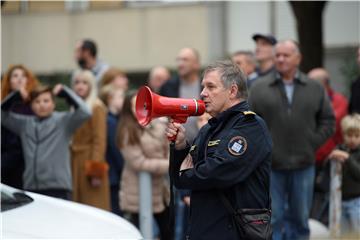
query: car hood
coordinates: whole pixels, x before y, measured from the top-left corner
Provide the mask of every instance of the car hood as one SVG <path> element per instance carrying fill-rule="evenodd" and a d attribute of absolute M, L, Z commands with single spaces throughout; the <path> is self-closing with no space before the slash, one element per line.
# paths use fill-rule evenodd
<path fill-rule="evenodd" d="M 83 238 L 89 239 L 94 238 L 109 239 L 142 239 L 140 233 L 132 224 L 112 213 L 92 207 L 64 200 L 49 197 L 34 193 L 26 192 L 26 194 L 34 199 L 34 201 L 26 205 L 17 208 L 2 212 L 2 233 L 4 238 Z"/>

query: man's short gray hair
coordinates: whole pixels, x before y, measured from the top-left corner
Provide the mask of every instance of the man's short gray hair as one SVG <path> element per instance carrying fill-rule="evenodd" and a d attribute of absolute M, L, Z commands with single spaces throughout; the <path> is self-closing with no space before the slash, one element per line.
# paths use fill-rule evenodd
<path fill-rule="evenodd" d="M 246 60 L 249 64 L 256 65 L 256 59 L 254 53 L 250 51 L 245 51 L 239 50 L 241 51 L 238 51 L 232 54 L 232 58 L 240 55 L 246 56 Z"/>
<path fill-rule="evenodd" d="M 210 72 L 216 71 L 220 74 L 220 78 L 223 84 L 226 89 L 230 88 L 230 86 L 234 84 L 237 85 L 238 89 L 238 93 L 237 93 L 236 97 L 240 99 L 240 98 L 245 100 L 248 96 L 247 83 L 247 78 L 245 74 L 243 72 L 236 64 L 229 60 L 225 60 L 223 61 L 218 61 L 207 66 L 204 71 L 203 76 Z"/>

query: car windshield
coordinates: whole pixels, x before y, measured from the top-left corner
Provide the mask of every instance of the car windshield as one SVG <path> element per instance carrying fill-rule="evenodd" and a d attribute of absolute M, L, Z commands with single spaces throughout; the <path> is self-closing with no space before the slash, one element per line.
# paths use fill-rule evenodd
<path fill-rule="evenodd" d="M 33 201 L 33 199 L 29 196 L 22 192 L 18 191 L 14 192 L 8 191 L 6 189 L 2 188 L 1 191 L 1 212 L 2 212 L 19 207 L 27 204 Z"/>

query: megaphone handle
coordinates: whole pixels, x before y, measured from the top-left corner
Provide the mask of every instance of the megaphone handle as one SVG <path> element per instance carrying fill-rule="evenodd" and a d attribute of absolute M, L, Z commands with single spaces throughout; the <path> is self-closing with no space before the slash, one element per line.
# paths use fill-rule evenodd
<path fill-rule="evenodd" d="M 187 121 L 188 116 L 187 115 L 185 116 L 177 116 L 170 118 L 174 121 L 172 122 L 183 124 Z M 175 143 L 178 131 L 177 129 L 177 133 L 172 137 L 168 137 L 168 140 Z"/>
<path fill-rule="evenodd" d="M 176 134 L 177 135 L 175 135 L 172 137 L 168 137 L 168 140 L 172 142 L 170 143 L 173 143 L 175 146 L 176 136 L 177 138 L 178 129 Z"/>

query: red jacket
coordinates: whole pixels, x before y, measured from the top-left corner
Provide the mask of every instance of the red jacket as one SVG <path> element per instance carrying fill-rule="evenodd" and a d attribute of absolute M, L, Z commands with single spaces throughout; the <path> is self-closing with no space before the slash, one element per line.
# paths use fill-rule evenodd
<path fill-rule="evenodd" d="M 340 124 L 342 118 L 347 115 L 348 111 L 348 101 L 345 96 L 332 90 L 333 89 L 329 88 L 327 90 L 329 97 L 331 101 L 335 116 L 336 122 L 336 130 L 333 136 L 328 139 L 316 152 L 316 164 L 322 164 L 323 160 L 326 159 L 326 158 L 335 147 L 342 142 L 342 136 Z"/>

